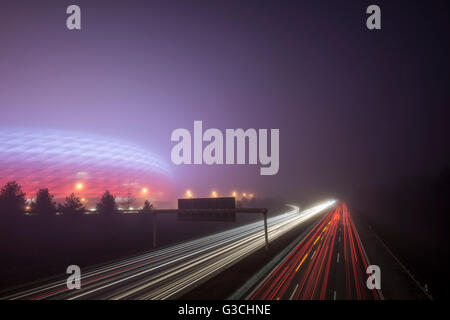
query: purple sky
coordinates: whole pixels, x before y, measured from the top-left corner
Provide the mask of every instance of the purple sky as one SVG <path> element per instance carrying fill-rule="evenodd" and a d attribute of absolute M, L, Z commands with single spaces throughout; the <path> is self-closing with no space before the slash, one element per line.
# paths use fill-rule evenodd
<path fill-rule="evenodd" d="M 340 194 L 360 186 L 389 183 L 402 175 L 432 173 L 449 163 L 448 93 L 449 63 L 448 37 L 442 33 L 448 28 L 448 13 L 441 2 L 377 1 L 382 8 L 382 31 L 372 32 L 365 28 L 365 9 L 370 3 L 366 1 L 187 1 L 62 1 L 11 1 L 2 1 L 0 13 L 0 125 L 73 130 L 129 140 L 157 153 L 173 167 L 180 192 L 189 187 L 201 196 L 215 188 L 222 194 L 234 189 L 253 192 L 258 195 L 284 196 L 294 198 L 303 193 Z M 280 170 L 277 176 L 259 176 L 259 166 L 173 166 L 170 160 L 170 133 L 177 128 L 193 129 L 193 120 L 203 120 L 204 128 L 280 128 Z M 65 9 L 70 4 L 78 4 L 82 10 L 82 31 L 68 31 L 65 25 Z"/>

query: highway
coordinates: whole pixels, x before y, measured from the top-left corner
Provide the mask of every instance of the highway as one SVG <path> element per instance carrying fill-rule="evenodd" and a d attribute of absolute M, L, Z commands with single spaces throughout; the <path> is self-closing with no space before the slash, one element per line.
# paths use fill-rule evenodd
<path fill-rule="evenodd" d="M 69 290 L 66 283 L 67 275 L 63 275 L 58 279 L 16 290 L 0 299 L 28 299 L 32 300 L 51 299 L 108 299 L 112 300 L 127 299 L 174 299 L 249 255 L 265 246 L 263 222 L 259 221 L 216 234 L 172 246 L 151 251 L 128 259 L 81 271 L 81 288 Z M 291 206 L 293 210 L 268 219 L 268 229 L 269 243 L 308 220 L 318 215 L 322 214 L 335 205 L 335 201 L 328 201 L 309 209 L 300 212 L 299 207 Z"/>
<path fill-rule="evenodd" d="M 277 266 L 273 268 L 255 289 L 251 291 L 247 298 L 253 300 L 322 300 L 326 299 L 333 300 L 351 299 L 364 300 L 378 300 L 383 298 L 382 293 L 375 289 L 369 290 L 366 285 L 367 278 L 366 269 L 370 264 L 348 210 L 344 202 L 339 202 L 329 209 L 327 213 L 315 226 L 281 261 Z"/>

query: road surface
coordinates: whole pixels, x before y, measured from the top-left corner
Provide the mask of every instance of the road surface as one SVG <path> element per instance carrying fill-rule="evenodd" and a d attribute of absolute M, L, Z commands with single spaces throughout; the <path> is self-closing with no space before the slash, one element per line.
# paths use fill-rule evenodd
<path fill-rule="evenodd" d="M 175 298 L 188 291 L 247 256 L 263 247 L 265 243 L 263 222 L 259 221 L 223 232 L 184 243 L 153 251 L 125 260 L 86 270 L 81 270 L 81 288 L 69 290 L 66 283 L 68 275 L 63 276 L 58 280 L 44 283 L 15 291 L 0 299 L 30 299 L 34 300 L 49 299 L 169 299 Z M 268 230 L 269 242 L 274 240 L 308 220 L 320 214 L 324 214 L 328 208 L 334 205 L 335 201 L 329 201 L 315 207 L 300 212 L 298 207 L 293 206 L 291 211 L 268 219 Z"/>
<path fill-rule="evenodd" d="M 347 206 L 342 201 L 332 208 L 328 212 L 317 224 L 286 256 L 246 298 L 258 300 L 296 300 L 327 299 L 334 300 L 339 299 L 377 300 L 383 297 L 381 291 L 375 289 L 369 290 L 366 284 L 368 276 L 366 272 L 369 263 L 362 244 L 348 211 Z"/>

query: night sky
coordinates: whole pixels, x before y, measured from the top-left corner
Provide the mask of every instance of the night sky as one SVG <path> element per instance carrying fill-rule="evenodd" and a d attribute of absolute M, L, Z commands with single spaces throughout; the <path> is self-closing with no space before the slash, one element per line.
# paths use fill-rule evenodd
<path fill-rule="evenodd" d="M 2 1 L 0 8 L 0 126 L 57 129 L 83 132 L 130 141 L 156 153 L 172 167 L 178 194 L 190 187 L 197 195 L 207 195 L 214 187 L 221 195 L 233 189 L 252 192 L 260 196 L 281 196 L 294 199 L 303 192 L 336 196 L 361 186 L 388 184 L 405 175 L 431 175 L 450 163 L 448 114 L 449 52 L 448 37 L 449 13 L 446 1 L 267 1 L 246 0 L 232 1 L 124 1 L 12 1 Z M 193 120 L 202 120 L 204 128 L 280 128 L 280 170 L 276 176 L 259 176 L 259 166 L 174 166 L 170 159 L 170 135 L 175 128 L 193 129 Z M 382 31 L 369 31 L 366 27 L 366 7 L 376 2 L 382 9 Z M 69 31 L 66 27 L 66 7 L 71 4 L 80 5 L 82 12 L 82 31 Z"/>

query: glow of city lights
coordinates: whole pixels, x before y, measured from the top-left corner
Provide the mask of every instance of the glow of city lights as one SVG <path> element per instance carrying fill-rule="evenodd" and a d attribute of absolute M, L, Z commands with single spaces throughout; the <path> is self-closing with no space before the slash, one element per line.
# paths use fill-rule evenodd
<path fill-rule="evenodd" d="M 237 192 L 233 191 L 235 192 L 232 192 L 232 196 L 235 197 L 237 196 Z"/>
<path fill-rule="evenodd" d="M 190 192 L 192 191 L 188 189 L 185 194 L 186 198 L 192 198 L 193 196 L 192 192 Z"/>
<path fill-rule="evenodd" d="M 247 194 L 245 193 L 242 194 L 243 197 L 247 197 Z"/>
<path fill-rule="evenodd" d="M 70 132 L 41 128 L 33 128 L 27 129 L 1 126 L 0 131 L 0 186 L 13 179 L 19 182 L 26 194 L 35 194 L 39 187 L 49 188 L 55 198 L 62 199 L 72 192 L 80 193 L 86 191 L 90 192 L 83 195 L 99 199 L 106 189 L 116 196 L 125 196 L 131 185 L 141 187 L 136 190 L 140 193 L 143 187 L 148 188 L 148 194 L 153 193 L 159 197 L 167 196 L 167 191 L 173 182 L 171 169 L 166 163 L 153 153 L 131 142 L 77 132 Z"/>
<path fill-rule="evenodd" d="M 125 299 L 168 299 L 173 298 L 178 294 L 198 285 L 210 277 L 212 272 L 218 273 L 251 254 L 265 247 L 263 220 L 252 223 L 176 245 L 148 252 L 124 260 L 86 271 L 84 275 L 86 282 L 86 288 L 69 297 L 72 300 L 86 298 L 91 294 L 107 294 L 109 298 L 114 300 Z M 335 201 L 328 201 L 306 210 L 300 211 L 299 207 L 290 205 L 292 210 L 267 219 L 268 238 L 271 242 L 309 220 L 335 204 Z M 6 299 L 22 299 L 43 296 L 57 295 L 61 293 L 64 297 L 66 286 L 66 278 L 42 286 L 32 291 L 23 291 L 11 295 Z M 130 283 L 136 281 L 134 286 L 117 286 L 117 284 L 125 282 Z M 114 279 L 109 280 L 111 273 L 115 275 Z M 60 286 L 65 290 L 54 290 Z M 209 268 L 204 268 L 206 263 Z"/>
<path fill-rule="evenodd" d="M 218 197 L 218 195 L 216 191 L 212 191 L 211 196 L 211 197 L 216 198 Z"/>
<path fill-rule="evenodd" d="M 249 195 L 250 198 L 253 198 L 254 195 L 251 193 Z"/>

